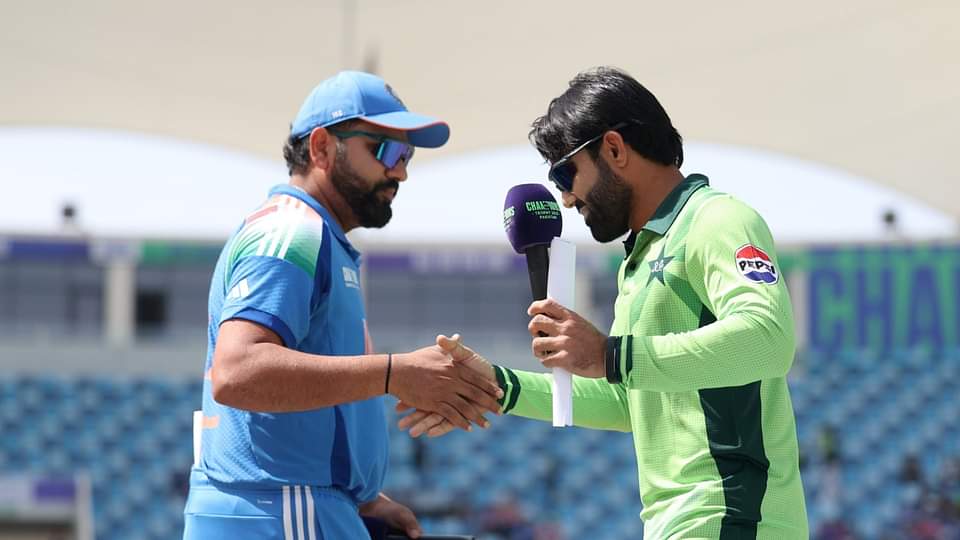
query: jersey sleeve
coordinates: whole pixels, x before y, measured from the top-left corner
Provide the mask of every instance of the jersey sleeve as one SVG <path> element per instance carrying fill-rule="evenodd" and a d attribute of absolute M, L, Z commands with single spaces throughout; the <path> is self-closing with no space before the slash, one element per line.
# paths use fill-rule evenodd
<path fill-rule="evenodd" d="M 602 379 L 592 379 L 573 376 L 572 383 L 573 419 L 576 426 L 594 429 L 611 430 L 629 432 L 631 428 L 626 392 L 621 385 L 613 385 Z M 552 375 L 547 373 L 539 373 L 516 370 L 500 366 L 494 366 L 497 381 L 504 393 L 504 397 L 500 400 L 502 412 L 544 421 L 552 421 Z"/>
<path fill-rule="evenodd" d="M 627 387 L 657 391 L 685 391 L 746 385 L 754 381 L 785 376 L 793 361 L 795 342 L 792 308 L 776 257 L 772 237 L 765 222 L 753 209 L 729 196 L 721 196 L 705 202 L 695 213 L 686 241 L 686 266 L 690 284 L 703 304 L 699 329 L 660 336 L 629 335 L 619 338 L 619 373 Z"/>
<path fill-rule="evenodd" d="M 302 220 L 296 215 L 277 214 L 245 226 L 233 240 L 225 286 L 226 293 L 219 323 L 232 319 L 244 319 L 261 325 L 275 332 L 283 340 L 285 347 L 294 348 L 307 336 L 315 291 L 322 277 L 316 274 L 327 266 L 318 264 L 326 234 L 321 220 Z"/>

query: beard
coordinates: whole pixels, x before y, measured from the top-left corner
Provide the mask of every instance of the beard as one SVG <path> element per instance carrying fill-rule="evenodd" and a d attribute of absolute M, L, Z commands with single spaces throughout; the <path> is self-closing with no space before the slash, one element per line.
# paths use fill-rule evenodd
<path fill-rule="evenodd" d="M 629 219 L 632 190 L 625 180 L 611 169 L 604 159 L 597 157 L 596 162 L 598 173 L 598 181 L 586 196 L 586 201 L 575 203 L 579 211 L 585 205 L 589 211 L 585 219 L 585 223 L 589 228 L 594 239 L 602 243 L 610 242 L 624 235 L 629 228 Z"/>
<path fill-rule="evenodd" d="M 331 178 L 332 184 L 344 199 L 357 219 L 359 226 L 367 228 L 382 228 L 389 222 L 392 217 L 391 199 L 382 197 L 381 193 L 392 189 L 396 192 L 399 188 L 399 182 L 391 179 L 385 179 L 375 183 L 372 187 L 368 187 L 369 182 L 352 169 L 348 163 L 345 153 L 338 148 L 338 153 Z"/>

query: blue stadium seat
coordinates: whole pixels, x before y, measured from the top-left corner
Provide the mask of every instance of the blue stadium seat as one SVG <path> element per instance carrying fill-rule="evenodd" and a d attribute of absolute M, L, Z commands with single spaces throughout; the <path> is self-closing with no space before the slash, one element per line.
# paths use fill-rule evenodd
<path fill-rule="evenodd" d="M 82 378 L 72 379 L 10 375 L 0 379 L 0 470 L 49 474 L 88 471 L 93 487 L 96 538 L 177 538 L 182 527 L 183 487 L 174 488 L 176 477 L 184 478 L 192 460 L 190 412 L 199 407 L 201 380 Z M 821 429 L 830 422 L 838 426 L 843 460 L 841 507 L 867 539 L 895 525 L 905 503 L 895 484 L 905 456 L 916 453 L 930 476 L 948 459 L 960 453 L 960 348 L 938 352 L 905 350 L 882 353 L 873 350 L 813 351 L 798 356 L 790 382 L 802 452 L 809 461 L 803 476 L 811 525 L 815 529 L 830 513 L 822 505 L 824 465 L 816 447 Z M 494 418 L 492 428 L 424 440 L 425 470 L 415 469 L 415 443 L 393 425 L 396 420 L 391 403 L 388 412 L 392 450 L 388 493 L 435 493 L 443 500 L 456 500 L 478 511 L 506 497 L 524 501 L 525 512 L 558 523 L 566 537 L 625 538 L 641 535 L 635 458 L 630 434 L 569 428 L 557 429 L 546 423 L 511 417 Z M 468 515 L 424 519 L 431 532 L 463 533 L 479 526 Z"/>

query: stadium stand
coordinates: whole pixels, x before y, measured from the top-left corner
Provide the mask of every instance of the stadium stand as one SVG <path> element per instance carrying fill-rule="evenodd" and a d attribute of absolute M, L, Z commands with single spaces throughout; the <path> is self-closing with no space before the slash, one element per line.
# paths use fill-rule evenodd
<path fill-rule="evenodd" d="M 953 538 L 960 529 L 960 395 L 950 390 L 960 375 L 960 350 L 911 349 L 881 354 L 871 350 L 811 351 L 800 356 L 790 380 L 802 450 L 802 463 L 811 527 L 817 538 Z M 555 430 L 547 424 L 504 416 L 488 430 L 470 434 L 458 432 L 436 440 L 414 441 L 392 427 L 392 452 L 388 491 L 417 507 L 426 530 L 437 533 L 484 532 L 483 538 L 635 538 L 642 528 L 632 506 L 615 503 L 638 497 L 632 444 L 627 434 L 576 429 Z M 191 413 L 200 398 L 200 381 L 158 377 L 127 378 L 63 377 L 5 374 L 0 384 L 0 473 L 29 473 L 46 476 L 69 475 L 78 470 L 88 471 L 93 481 L 95 531 L 97 539 L 166 539 L 178 537 L 191 453 Z"/>

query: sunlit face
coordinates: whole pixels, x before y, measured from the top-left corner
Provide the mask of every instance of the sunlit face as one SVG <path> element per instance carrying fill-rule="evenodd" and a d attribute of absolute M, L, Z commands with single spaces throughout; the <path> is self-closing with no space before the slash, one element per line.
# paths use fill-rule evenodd
<path fill-rule="evenodd" d="M 385 226 L 390 220 L 392 216 L 391 204 L 399 189 L 399 184 L 407 178 L 406 161 L 400 160 L 392 168 L 388 168 L 376 158 L 375 152 L 379 145 L 379 141 L 363 136 L 353 136 L 338 141 L 336 157 L 331 175 L 331 182 L 347 203 L 361 227 L 378 228 Z M 405 141 L 407 136 L 403 131 L 385 128 L 363 122 L 353 123 L 349 129 L 373 133 Z M 336 126 L 327 130 L 335 134 Z"/>
<path fill-rule="evenodd" d="M 589 228 L 594 239 L 602 243 L 609 242 L 618 238 L 625 234 L 629 228 L 630 207 L 633 194 L 632 189 L 623 178 L 613 171 L 601 155 L 594 161 L 587 151 L 583 151 L 573 156 L 572 160 L 576 163 L 577 169 L 572 190 L 561 194 L 566 207 L 576 207 Z"/>

